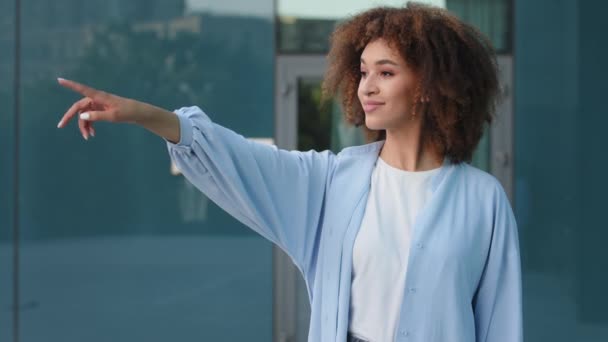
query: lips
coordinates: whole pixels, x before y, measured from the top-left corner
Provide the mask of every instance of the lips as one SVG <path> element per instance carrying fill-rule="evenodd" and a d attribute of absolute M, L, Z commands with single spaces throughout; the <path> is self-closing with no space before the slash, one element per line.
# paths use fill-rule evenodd
<path fill-rule="evenodd" d="M 366 113 L 375 111 L 375 110 L 383 105 L 384 105 L 384 103 L 375 101 L 367 101 L 363 103 L 363 108 Z"/>

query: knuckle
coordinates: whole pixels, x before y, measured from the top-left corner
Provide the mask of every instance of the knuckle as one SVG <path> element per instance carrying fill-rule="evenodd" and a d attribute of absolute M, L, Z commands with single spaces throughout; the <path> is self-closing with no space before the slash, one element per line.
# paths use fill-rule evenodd
<path fill-rule="evenodd" d="M 98 98 L 103 101 L 107 101 L 108 100 L 110 96 L 107 92 L 103 91 L 98 91 Z"/>
<path fill-rule="evenodd" d="M 118 118 L 119 116 L 117 111 L 110 111 L 108 115 L 110 121 L 114 122 L 118 121 Z"/>

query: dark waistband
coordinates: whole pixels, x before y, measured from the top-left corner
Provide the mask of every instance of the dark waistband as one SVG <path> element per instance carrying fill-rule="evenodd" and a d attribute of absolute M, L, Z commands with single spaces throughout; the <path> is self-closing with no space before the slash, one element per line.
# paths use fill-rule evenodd
<path fill-rule="evenodd" d="M 354 336 L 349 332 L 348 331 L 347 338 L 347 342 L 370 342 L 368 341 Z"/>

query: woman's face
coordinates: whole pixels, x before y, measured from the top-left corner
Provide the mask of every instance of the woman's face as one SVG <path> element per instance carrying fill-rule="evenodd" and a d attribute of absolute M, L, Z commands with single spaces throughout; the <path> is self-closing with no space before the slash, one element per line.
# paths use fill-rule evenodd
<path fill-rule="evenodd" d="M 365 113 L 366 125 L 369 129 L 375 130 L 388 129 L 397 129 L 411 122 L 410 118 L 415 85 L 415 75 L 406 65 L 405 61 L 398 52 L 391 49 L 383 39 L 378 39 L 369 43 L 362 52 L 360 65 L 361 75 L 358 91 L 358 96 Z"/>

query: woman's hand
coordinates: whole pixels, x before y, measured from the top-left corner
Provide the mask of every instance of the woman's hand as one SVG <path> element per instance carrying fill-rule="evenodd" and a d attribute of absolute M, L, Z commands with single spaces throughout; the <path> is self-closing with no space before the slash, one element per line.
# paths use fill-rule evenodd
<path fill-rule="evenodd" d="M 97 121 L 101 121 L 131 123 L 136 123 L 138 118 L 141 114 L 142 103 L 98 90 L 76 82 L 59 78 L 58 83 L 81 94 L 85 97 L 74 103 L 63 116 L 56 127 L 60 128 L 64 127 L 72 118 L 78 114 L 78 126 L 84 138 L 88 139 L 89 135 L 94 136 L 95 132 L 92 124 Z"/>
<path fill-rule="evenodd" d="M 137 124 L 173 143 L 180 142 L 180 123 L 178 117 L 174 113 L 147 103 L 137 101 L 101 91 L 75 82 L 59 78 L 58 83 L 85 96 L 82 99 L 73 104 L 63 116 L 56 127 L 61 128 L 75 116 L 78 115 L 78 126 L 85 140 L 90 136 L 95 136 L 95 131 L 92 124 L 97 121 L 103 121 L 119 123 L 132 123 Z"/>

